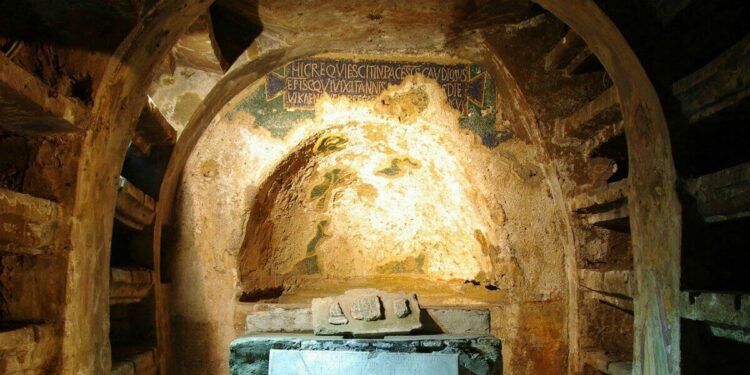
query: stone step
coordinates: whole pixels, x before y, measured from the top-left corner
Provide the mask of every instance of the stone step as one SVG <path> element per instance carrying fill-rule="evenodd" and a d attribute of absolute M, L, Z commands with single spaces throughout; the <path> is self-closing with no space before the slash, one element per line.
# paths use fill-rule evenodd
<path fill-rule="evenodd" d="M 686 190 L 696 199 L 698 210 L 706 222 L 717 222 L 746 217 L 750 216 L 750 162 L 745 163 L 687 181 L 685 185 Z"/>
<path fill-rule="evenodd" d="M 610 135 L 603 133 L 598 136 L 602 139 L 598 142 L 603 142 L 617 135 L 622 133 L 621 116 L 619 102 L 619 98 L 615 87 L 610 87 L 601 94 L 580 108 L 576 112 L 565 118 L 556 120 L 554 126 L 554 132 L 552 142 L 558 145 L 568 147 L 573 146 L 582 147 L 589 138 L 602 131 L 603 127 L 611 126 Z M 587 147 L 591 148 L 595 143 Z M 592 132 L 593 130 L 594 134 L 588 134 Z"/>
<path fill-rule="evenodd" d="M 300 304 L 254 303 L 239 303 L 236 311 L 235 324 L 239 331 L 244 329 L 246 334 L 265 333 L 298 333 L 313 332 L 312 313 L 310 305 Z M 423 327 L 419 333 L 438 334 L 474 334 L 483 335 L 490 334 L 490 315 L 489 310 L 472 306 L 427 306 L 422 309 L 427 313 L 422 316 Z"/>
<path fill-rule="evenodd" d="M 605 271 L 585 269 L 579 269 L 579 285 L 585 289 L 613 296 L 617 296 L 626 297 L 632 299 L 634 294 L 635 287 L 634 282 L 633 271 L 629 270 L 617 270 Z"/>
<path fill-rule="evenodd" d="M 154 283 L 153 271 L 145 269 L 135 269 L 111 268 L 110 273 L 110 304 L 121 304 L 138 303 L 149 293 Z"/>
<path fill-rule="evenodd" d="M 152 223 L 154 217 L 155 203 L 153 199 L 142 191 L 126 180 L 124 177 L 120 176 L 118 182 L 118 193 L 116 203 L 116 209 L 115 218 L 124 224 L 134 229 L 141 230 Z"/>
<path fill-rule="evenodd" d="M 176 131 L 172 126 L 164 117 L 152 101 L 148 100 L 140 115 L 132 141 L 133 145 L 143 153 L 148 155 L 154 147 L 173 145 L 176 141 Z"/>
<path fill-rule="evenodd" d="M 48 324 L 6 324 L 0 328 L 0 357 L 4 360 L 0 361 L 0 373 L 7 374 L 41 374 L 46 372 L 54 359 L 56 348 L 54 333 L 54 328 Z"/>
<path fill-rule="evenodd" d="M 32 134 L 43 134 L 82 131 L 81 124 L 86 112 L 81 104 L 77 101 L 58 94 L 36 77 L 21 67 L 14 63 L 4 55 L 0 53 L 0 128 L 16 132 Z"/>
<path fill-rule="evenodd" d="M 705 322 L 709 327 L 710 332 L 715 336 L 750 344 L 750 294 L 742 293 L 718 292 L 690 291 L 683 291 L 680 296 L 681 318 Z"/>
<path fill-rule="evenodd" d="M 0 189 L 0 252 L 19 254 L 38 255 L 51 253 L 58 248 L 63 237 L 63 232 L 67 229 L 68 221 L 63 216 L 63 210 L 57 203 L 43 199 L 5 189 Z"/>
<path fill-rule="evenodd" d="M 545 57 L 544 61 L 545 69 L 548 72 L 566 67 L 586 46 L 582 38 L 572 30 L 569 30 L 566 34 Z"/>
<path fill-rule="evenodd" d="M 629 375 L 632 371 L 632 362 L 616 360 L 603 351 L 590 350 L 588 351 L 584 351 L 583 356 L 583 362 L 595 369 L 605 374 L 614 375 Z"/>
<path fill-rule="evenodd" d="M 152 348 L 134 348 L 126 351 L 134 352 L 127 354 L 120 359 L 113 361 L 111 375 L 148 375 L 157 374 L 156 351 Z M 115 352 L 117 349 L 113 349 Z"/>
<path fill-rule="evenodd" d="M 750 33 L 739 42 L 724 52 L 710 63 L 673 84 L 673 92 L 681 104 L 683 113 L 690 122 L 695 122 L 708 117 L 745 99 L 750 93 Z"/>
<path fill-rule="evenodd" d="M 626 204 L 629 186 L 627 178 L 622 180 L 616 181 L 600 187 L 588 190 L 575 196 L 569 200 L 570 209 L 575 212 L 582 213 L 587 213 L 601 211 L 605 211 L 609 206 Z"/>

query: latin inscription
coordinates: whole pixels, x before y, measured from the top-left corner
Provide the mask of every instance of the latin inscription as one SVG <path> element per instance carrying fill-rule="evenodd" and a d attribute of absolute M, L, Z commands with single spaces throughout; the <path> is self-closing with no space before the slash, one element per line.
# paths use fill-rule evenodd
<path fill-rule="evenodd" d="M 467 113 L 467 102 L 471 101 L 481 108 L 483 103 L 485 76 L 483 69 L 478 69 L 466 64 L 455 64 L 449 65 L 433 63 L 417 63 L 386 61 L 363 61 L 320 59 L 305 59 L 289 63 L 282 69 L 274 71 L 267 76 L 267 94 L 269 99 L 284 95 L 283 103 L 286 108 L 305 109 L 312 108 L 320 97 L 325 93 L 332 97 L 345 96 L 354 100 L 362 100 L 371 99 L 381 93 L 390 85 L 397 85 L 409 76 L 420 74 L 437 81 L 444 89 L 450 105 L 463 113 Z"/>
<path fill-rule="evenodd" d="M 493 148 L 510 139 L 512 135 L 509 131 L 496 129 L 497 102 L 495 82 L 491 76 L 480 64 L 442 64 L 429 61 L 367 60 L 320 58 L 308 58 L 294 61 L 278 68 L 267 74 L 264 81 L 256 90 L 240 100 L 225 116 L 230 122 L 238 114 L 245 113 L 253 117 L 253 128 L 263 128 L 276 138 L 284 138 L 299 122 L 313 117 L 315 106 L 319 98 L 325 94 L 331 97 L 347 97 L 353 100 L 370 100 L 378 96 L 391 85 L 398 85 L 407 77 L 420 74 L 432 79 L 442 86 L 448 103 L 460 113 L 459 120 L 460 127 L 477 134 L 487 148 Z M 316 148 L 316 152 L 332 152 L 344 147 L 347 140 L 330 138 Z"/>

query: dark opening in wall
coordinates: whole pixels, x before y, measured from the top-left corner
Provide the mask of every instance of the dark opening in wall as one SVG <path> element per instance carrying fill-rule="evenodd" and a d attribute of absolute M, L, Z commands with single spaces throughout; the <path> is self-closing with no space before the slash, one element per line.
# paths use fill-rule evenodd
<path fill-rule="evenodd" d="M 22 193 L 56 202 L 60 202 L 71 194 L 75 184 L 75 173 L 77 166 L 75 158 L 78 151 L 76 135 L 67 135 L 51 136 L 21 133 L 0 130 L 0 188 Z"/>
<path fill-rule="evenodd" d="M 617 169 L 615 172 L 607 181 L 609 183 L 621 180 L 628 176 L 628 163 L 627 144 L 625 134 L 622 134 L 611 139 L 610 141 L 603 144 L 591 153 L 591 157 L 601 157 L 613 160 L 617 165 Z"/>
<path fill-rule="evenodd" d="M 681 366 L 682 374 L 688 375 L 721 374 L 745 374 L 750 366 L 750 345 L 737 341 L 717 336 L 711 332 L 712 328 L 709 323 L 685 319 L 681 319 L 680 325 L 681 331 Z"/>
<path fill-rule="evenodd" d="M 166 146 L 152 147 L 151 151 L 148 155 L 143 153 L 131 145 L 128 149 L 124 162 L 121 174 L 125 178 L 148 195 L 156 199 L 158 196 L 161 184 L 169 159 L 172 150 L 172 146 Z"/>
<path fill-rule="evenodd" d="M 750 291 L 750 280 L 747 276 L 747 266 L 750 262 L 750 238 L 747 234 L 750 223 L 750 218 L 713 223 L 705 223 L 698 213 L 691 213 L 690 201 L 686 201 L 683 205 L 683 237 L 681 289 L 686 290 L 737 291 Z"/>
<path fill-rule="evenodd" d="M 81 76 L 72 78 L 71 93 L 72 96 L 77 98 L 84 102 L 85 104 L 89 105 L 93 105 L 93 84 L 91 76 L 87 74 Z"/>
<path fill-rule="evenodd" d="M 675 67 L 674 73 L 684 76 L 703 66 L 744 37 L 750 30 L 750 23 L 746 22 L 750 14 L 750 3 L 744 0 L 713 0 L 709 1 L 690 1 L 687 6 L 666 24 L 664 41 L 668 42 L 672 49 L 681 51 L 673 55 L 673 59 L 665 60 Z"/>
<path fill-rule="evenodd" d="M 747 120 L 750 116 L 750 99 L 746 98 L 710 117 L 693 124 L 684 124 L 686 128 L 675 136 L 675 160 L 676 168 L 681 176 L 688 178 L 694 178 L 739 164 L 750 159 L 750 148 L 747 143 L 750 138 L 750 128 L 747 124 Z"/>
<path fill-rule="evenodd" d="M 112 345 L 113 361 L 132 353 L 132 351 L 139 351 L 145 348 L 154 347 L 156 342 L 155 332 L 156 322 L 155 322 L 153 293 L 150 293 L 147 297 L 137 303 L 110 305 L 110 340 Z"/>
<path fill-rule="evenodd" d="M 136 267 L 153 268 L 152 243 L 152 237 L 151 232 L 148 228 L 145 230 L 135 230 L 115 220 L 113 227 L 112 240 L 111 267 Z"/>
<path fill-rule="evenodd" d="M 241 9 L 236 9 L 231 6 L 235 2 L 219 0 L 210 6 L 210 13 L 213 25 L 214 36 L 218 45 L 223 58 L 230 65 L 247 49 L 255 38 L 260 34 L 263 29 L 262 25 L 259 19 L 257 5 L 254 10 L 249 6 L 243 5 Z"/>
<path fill-rule="evenodd" d="M 0 149 L 4 151 L 0 155 L 0 188 L 2 188 L 18 192 L 22 192 L 24 178 L 29 165 L 30 160 L 35 152 L 30 146 L 25 138 L 7 133 L 0 134 Z"/>

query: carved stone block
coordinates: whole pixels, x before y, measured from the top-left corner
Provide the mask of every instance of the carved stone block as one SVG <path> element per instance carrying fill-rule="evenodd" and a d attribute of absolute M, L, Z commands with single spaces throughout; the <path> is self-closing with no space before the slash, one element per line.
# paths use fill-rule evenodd
<path fill-rule="evenodd" d="M 409 301 L 406 299 L 398 299 L 393 302 L 393 304 L 394 312 L 398 318 L 403 318 L 409 315 L 410 313 L 409 305 Z"/>
<path fill-rule="evenodd" d="M 328 323 L 335 325 L 342 325 L 348 323 L 348 319 L 346 318 L 340 305 L 338 302 L 334 302 L 329 309 L 329 314 Z"/>
<path fill-rule="evenodd" d="M 373 337 L 397 334 L 407 334 L 414 330 L 421 328 L 419 303 L 414 293 L 390 293 L 372 289 L 357 289 L 348 291 L 341 296 L 313 299 L 312 303 L 313 329 L 316 335 L 351 335 L 357 337 Z"/>
<path fill-rule="evenodd" d="M 368 296 L 360 297 L 352 304 L 350 312 L 353 319 L 359 320 L 374 321 L 382 318 L 382 306 L 380 299 L 377 295 L 370 295 Z"/>

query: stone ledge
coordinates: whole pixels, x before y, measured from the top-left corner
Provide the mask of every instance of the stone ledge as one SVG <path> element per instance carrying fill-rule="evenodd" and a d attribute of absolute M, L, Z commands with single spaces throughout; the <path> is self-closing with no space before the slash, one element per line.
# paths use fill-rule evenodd
<path fill-rule="evenodd" d="M 311 308 L 307 305 L 296 304 L 248 303 L 240 305 L 237 318 L 238 332 L 243 330 L 247 334 L 270 333 L 309 333 L 313 332 Z M 421 320 L 424 327 L 416 332 L 420 334 L 449 334 L 490 335 L 490 311 L 485 308 L 470 306 L 431 306 L 422 308 Z M 244 324 L 244 328 L 240 325 Z"/>
<path fill-rule="evenodd" d="M 55 352 L 56 347 L 55 345 L 54 328 L 48 324 L 31 324 L 14 327 L 0 327 L 0 357 L 4 358 L 0 366 L 0 373 L 14 374 L 19 373 L 45 373 Z"/>
<path fill-rule="evenodd" d="M 158 372 L 156 366 L 156 354 L 154 349 L 148 348 L 137 351 L 123 359 L 113 362 L 111 374 L 114 375 L 144 375 L 157 374 Z"/>
<path fill-rule="evenodd" d="M 86 111 L 79 101 L 61 95 L 55 92 L 38 78 L 10 60 L 4 55 L 0 53 L 0 116 L 4 119 L 0 123 L 0 127 L 8 130 L 34 134 L 43 133 L 41 134 L 68 132 L 76 132 L 84 130 L 81 126 L 82 121 L 86 115 Z"/>
<path fill-rule="evenodd" d="M 579 269 L 579 282 L 582 287 L 594 291 L 604 293 L 611 295 L 617 295 L 632 298 L 634 295 L 634 284 L 630 281 L 634 280 L 633 271 L 629 270 L 620 270 L 604 271 L 584 269 Z"/>
<path fill-rule="evenodd" d="M 154 281 L 153 271 L 144 269 L 133 269 L 111 268 L 110 273 L 110 304 L 124 304 L 140 302 L 150 291 L 153 285 Z"/>
<path fill-rule="evenodd" d="M 62 236 L 60 233 L 67 222 L 63 217 L 62 210 L 59 205 L 51 201 L 4 189 L 0 189 L 0 251 L 17 254 L 39 255 L 53 252 L 58 245 L 59 240 Z"/>
<path fill-rule="evenodd" d="M 583 355 L 584 362 L 593 368 L 605 374 L 614 375 L 624 375 L 631 374 L 632 370 L 632 362 L 628 361 L 619 361 L 611 357 L 606 353 L 602 351 L 585 351 Z"/>
<path fill-rule="evenodd" d="M 118 180 L 118 192 L 116 202 L 116 207 L 115 218 L 124 224 L 136 230 L 142 230 L 153 222 L 154 217 L 155 203 L 153 199 L 124 178 L 121 175 Z"/>
<path fill-rule="evenodd" d="M 159 110 L 150 99 L 144 107 L 139 118 L 134 135 L 132 139 L 133 145 L 137 147 L 143 154 L 150 154 L 153 147 L 172 145 L 176 142 L 176 132 L 172 125 L 167 121 Z"/>

